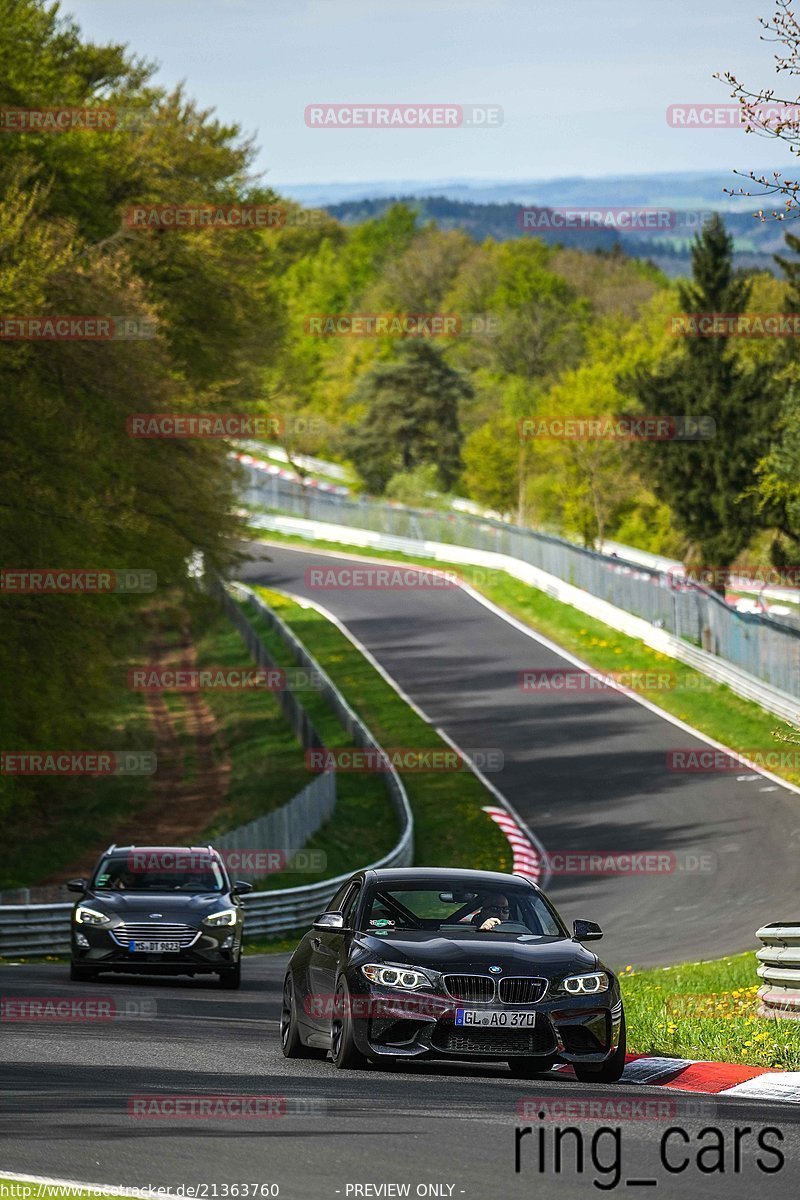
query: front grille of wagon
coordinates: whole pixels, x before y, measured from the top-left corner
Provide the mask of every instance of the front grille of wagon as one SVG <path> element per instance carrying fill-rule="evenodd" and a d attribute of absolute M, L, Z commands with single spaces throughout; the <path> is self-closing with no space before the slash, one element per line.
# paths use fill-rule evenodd
<path fill-rule="evenodd" d="M 200 936 L 200 930 L 184 924 L 175 924 L 155 922 L 147 923 L 127 923 L 117 926 L 112 932 L 117 941 L 125 945 L 132 940 L 137 941 L 162 941 L 177 942 L 182 949 L 191 946 Z"/>

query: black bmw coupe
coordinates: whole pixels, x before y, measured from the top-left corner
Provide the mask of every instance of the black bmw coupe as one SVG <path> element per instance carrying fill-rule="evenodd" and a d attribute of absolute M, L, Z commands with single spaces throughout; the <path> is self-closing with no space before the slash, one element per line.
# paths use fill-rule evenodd
<path fill-rule="evenodd" d="M 513 1075 L 524 1079 L 562 1062 L 571 1064 L 581 1082 L 613 1082 L 619 1079 L 625 1063 L 625 1022 L 618 979 L 582 942 L 601 938 L 600 926 L 588 921 L 575 921 L 571 935 L 555 908 L 537 886 L 523 877 L 484 871 L 414 868 L 358 871 L 340 889 L 292 954 L 284 983 L 280 1030 L 283 1053 L 287 1058 L 331 1055 L 337 1068 L 356 1068 L 368 1062 L 429 1058 L 507 1062 Z"/>

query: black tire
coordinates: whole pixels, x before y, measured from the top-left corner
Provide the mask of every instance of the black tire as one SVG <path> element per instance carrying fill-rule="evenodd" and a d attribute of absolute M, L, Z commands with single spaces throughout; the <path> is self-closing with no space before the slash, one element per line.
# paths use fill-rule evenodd
<path fill-rule="evenodd" d="M 241 983 L 241 959 L 239 959 L 234 967 L 225 970 L 220 973 L 219 981 L 220 987 L 226 990 L 239 990 Z"/>
<path fill-rule="evenodd" d="M 555 1059 L 524 1056 L 525 1057 L 517 1057 L 507 1060 L 512 1077 L 519 1079 L 533 1079 L 548 1072 L 552 1066 Z"/>
<path fill-rule="evenodd" d="M 573 1064 L 575 1074 L 578 1080 L 585 1083 L 613 1083 L 618 1082 L 622 1075 L 624 1069 L 626 1056 L 626 1027 L 624 1011 L 621 1020 L 618 1048 L 605 1062 L 598 1064 Z"/>
<path fill-rule="evenodd" d="M 85 966 L 72 962 L 70 965 L 70 980 L 74 982 L 87 982 L 95 979 L 98 973 L 95 968 Z"/>
<path fill-rule="evenodd" d="M 331 1056 L 334 1066 L 338 1069 L 358 1069 L 366 1066 L 367 1060 L 355 1044 L 352 1017 L 350 1011 L 350 994 L 345 982 L 339 979 L 336 991 L 334 1014 L 331 1023 Z"/>
<path fill-rule="evenodd" d="M 285 1058 L 323 1058 L 327 1056 L 325 1051 L 306 1046 L 303 1042 L 300 1034 L 297 1013 L 294 984 L 291 974 L 287 973 L 284 983 L 280 1022 L 280 1036 L 282 1052 Z"/>

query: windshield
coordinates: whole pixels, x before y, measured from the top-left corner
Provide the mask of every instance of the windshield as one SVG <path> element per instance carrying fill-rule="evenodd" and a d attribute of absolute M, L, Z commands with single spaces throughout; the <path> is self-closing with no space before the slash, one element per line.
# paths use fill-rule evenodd
<path fill-rule="evenodd" d="M 539 893 L 517 887 L 474 889 L 440 886 L 428 888 L 393 884 L 389 886 L 377 886 L 371 893 L 360 927 L 364 932 L 427 931 L 442 936 L 462 937 L 468 935 L 482 936 L 489 931 L 499 934 L 564 937 L 567 933 L 545 899 Z"/>
<path fill-rule="evenodd" d="M 99 891 L 154 892 L 168 892 L 175 891 L 199 893 L 215 893 L 225 891 L 225 882 L 218 863 L 212 857 L 204 856 L 202 862 L 171 866 L 156 862 L 155 867 L 134 861 L 134 855 L 121 857 L 105 859 L 100 865 L 92 882 L 92 889 Z"/>

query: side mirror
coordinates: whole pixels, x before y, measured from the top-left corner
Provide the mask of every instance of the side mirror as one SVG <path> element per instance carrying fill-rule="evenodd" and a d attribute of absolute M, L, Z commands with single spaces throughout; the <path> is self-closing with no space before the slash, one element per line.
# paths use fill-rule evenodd
<path fill-rule="evenodd" d="M 340 931 L 344 931 L 345 927 L 344 922 L 344 915 L 339 912 L 321 913 L 313 922 L 313 928 L 318 931 L 325 932 Z"/>
<path fill-rule="evenodd" d="M 254 889 L 254 885 L 251 883 L 246 881 L 236 880 L 231 890 L 233 895 L 245 895 L 251 893 Z"/>
<path fill-rule="evenodd" d="M 573 940 L 581 942 L 593 940 L 599 940 L 603 935 L 601 928 L 597 923 L 586 920 L 577 920 L 573 922 Z"/>
<path fill-rule="evenodd" d="M 81 878 L 70 880 L 66 885 L 67 890 L 71 892 L 81 893 L 82 894 L 86 892 L 87 888 L 86 880 Z"/>

